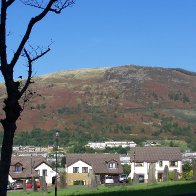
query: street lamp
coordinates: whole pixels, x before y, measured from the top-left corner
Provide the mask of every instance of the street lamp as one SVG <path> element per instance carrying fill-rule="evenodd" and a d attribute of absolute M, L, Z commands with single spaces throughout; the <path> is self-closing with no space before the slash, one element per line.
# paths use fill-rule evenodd
<path fill-rule="evenodd" d="M 55 134 L 56 142 L 56 172 L 55 185 L 55 196 L 57 196 L 57 160 L 58 146 L 58 141 L 59 133 L 57 130 Z"/>

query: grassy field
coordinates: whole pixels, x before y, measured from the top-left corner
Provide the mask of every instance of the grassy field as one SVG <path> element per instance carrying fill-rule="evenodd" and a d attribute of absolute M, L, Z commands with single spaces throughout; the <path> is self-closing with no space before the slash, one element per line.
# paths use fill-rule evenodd
<path fill-rule="evenodd" d="M 92 189 L 84 187 L 75 187 L 64 189 L 58 190 L 58 196 L 79 195 L 89 195 L 87 196 L 94 195 L 113 196 L 117 195 L 120 196 L 120 195 L 124 196 L 128 195 L 139 196 L 172 196 L 184 194 L 196 193 L 196 182 L 167 182 L 167 183 L 145 184 L 132 185 L 110 186 L 100 186 L 96 188 Z M 52 196 L 54 195 L 54 191 L 49 191 L 46 193 L 38 192 L 36 193 L 28 191 L 29 192 L 8 192 L 8 196 L 44 196 L 42 195 L 48 196 Z"/>

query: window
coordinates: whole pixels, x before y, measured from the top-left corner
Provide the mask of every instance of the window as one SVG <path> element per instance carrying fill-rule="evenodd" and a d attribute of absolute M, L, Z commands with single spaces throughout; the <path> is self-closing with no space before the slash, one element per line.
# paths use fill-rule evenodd
<path fill-rule="evenodd" d="M 178 166 L 178 162 L 176 161 L 170 161 L 170 166 L 173 167 L 177 167 Z"/>
<path fill-rule="evenodd" d="M 73 173 L 79 173 L 79 167 L 73 167 Z"/>
<path fill-rule="evenodd" d="M 163 161 L 159 161 L 159 167 L 162 167 L 163 165 Z"/>
<path fill-rule="evenodd" d="M 136 162 L 135 165 L 135 167 L 143 167 L 143 163 L 141 162 Z"/>
<path fill-rule="evenodd" d="M 16 164 L 15 167 L 15 172 L 22 172 L 22 168 L 21 164 Z"/>
<path fill-rule="evenodd" d="M 40 174 L 40 170 L 35 170 L 38 174 L 39 176 Z"/>
<path fill-rule="evenodd" d="M 88 167 L 82 167 L 82 173 L 88 173 Z"/>
<path fill-rule="evenodd" d="M 47 176 L 47 171 L 48 170 L 44 169 L 42 171 L 43 176 Z"/>
<path fill-rule="evenodd" d="M 109 168 L 112 169 L 116 169 L 117 168 L 117 164 L 115 162 L 111 162 L 110 164 L 109 162 Z"/>

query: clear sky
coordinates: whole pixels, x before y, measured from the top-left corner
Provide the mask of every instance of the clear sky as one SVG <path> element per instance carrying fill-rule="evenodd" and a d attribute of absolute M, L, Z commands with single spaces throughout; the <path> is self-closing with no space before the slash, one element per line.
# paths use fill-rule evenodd
<path fill-rule="evenodd" d="M 29 43 L 34 46 L 46 46 L 53 41 L 51 52 L 35 63 L 33 72 L 37 75 L 54 72 L 62 70 L 97 67 L 108 67 L 131 64 L 146 66 L 173 68 L 177 67 L 196 72 L 196 0 L 76 0 L 75 5 L 64 10 L 61 15 L 50 14 L 34 28 L 31 38 Z M 24 6 L 17 0 L 17 3 L 9 9 L 7 30 L 9 34 L 8 39 L 8 48 L 11 56 L 20 40 L 30 16 L 35 14 L 39 11 L 32 7 L 28 8 Z M 16 75 L 25 75 L 26 69 L 21 61 L 15 72 Z"/>

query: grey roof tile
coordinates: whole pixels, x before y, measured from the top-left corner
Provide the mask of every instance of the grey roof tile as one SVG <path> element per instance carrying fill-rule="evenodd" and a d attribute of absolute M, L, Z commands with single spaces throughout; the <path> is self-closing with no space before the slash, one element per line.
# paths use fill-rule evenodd
<path fill-rule="evenodd" d="M 120 158 L 118 154 L 98 154 L 100 153 L 94 154 L 90 153 L 86 153 L 84 154 L 67 154 L 66 157 L 66 162 L 67 166 L 69 166 L 76 162 L 80 160 L 84 162 L 85 162 L 91 166 L 92 166 L 93 170 L 95 173 L 96 174 L 119 174 L 123 173 L 122 167 L 120 162 Z M 108 166 L 108 162 L 112 162 L 111 161 L 117 162 L 117 168 L 115 169 L 109 169 Z"/>
<path fill-rule="evenodd" d="M 154 162 L 163 160 L 174 161 L 178 161 L 182 160 L 182 157 L 181 152 L 179 147 L 134 147 L 136 148 L 131 148 L 130 153 L 131 160 L 137 162 Z"/>

